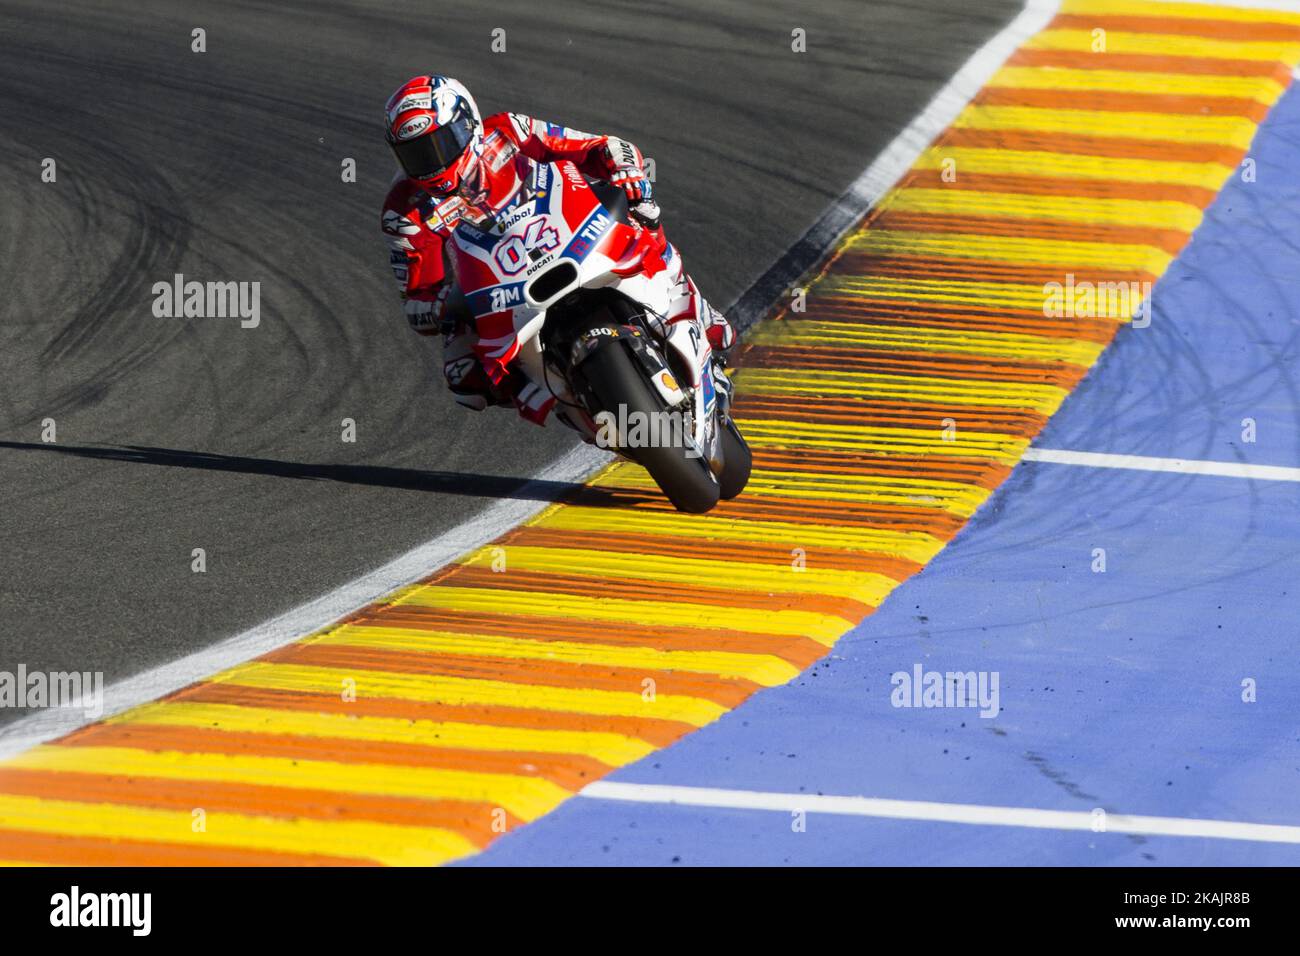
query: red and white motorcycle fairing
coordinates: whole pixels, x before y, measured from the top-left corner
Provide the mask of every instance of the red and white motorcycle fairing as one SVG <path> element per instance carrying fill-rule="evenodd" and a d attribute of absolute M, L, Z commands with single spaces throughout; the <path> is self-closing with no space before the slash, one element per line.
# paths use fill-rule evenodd
<path fill-rule="evenodd" d="M 521 187 L 491 214 L 468 208 L 450 234 L 449 257 L 469 309 L 475 316 L 479 339 L 475 348 L 490 380 L 498 384 L 514 369 L 528 377 L 528 384 L 515 390 L 521 415 L 540 425 L 558 400 L 565 406 L 564 420 L 594 441 L 597 427 L 585 413 L 568 414 L 578 403 L 561 378 L 545 368 L 540 335 L 548 308 L 578 289 L 614 288 L 644 308 L 647 327 L 682 358 L 677 367 L 691 370 L 691 379 L 679 384 L 670 373 L 654 377 L 653 385 L 669 407 L 678 408 L 690 396 L 689 418 L 694 446 L 704 452 L 714 441 L 714 411 L 719 388 L 729 395 L 729 384 L 719 372 L 715 379 L 713 353 L 700 313 L 699 293 L 683 269 L 681 258 L 659 228 L 646 228 L 634 216 L 620 215 L 618 189 L 589 181 L 571 161 L 543 165 L 516 154 Z"/>

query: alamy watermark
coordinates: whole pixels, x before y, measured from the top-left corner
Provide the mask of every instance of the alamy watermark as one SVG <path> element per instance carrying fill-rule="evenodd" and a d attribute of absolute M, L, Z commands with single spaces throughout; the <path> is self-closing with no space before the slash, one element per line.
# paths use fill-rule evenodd
<path fill-rule="evenodd" d="M 1000 674 L 996 671 L 981 671 L 953 672 L 927 671 L 917 662 L 911 672 L 897 671 L 891 677 L 891 704 L 897 708 L 980 708 L 980 717 L 988 719 L 996 717 L 1000 711 Z"/>
<path fill-rule="evenodd" d="M 67 928 L 86 927 L 116 927 L 129 928 L 136 937 L 148 936 L 151 932 L 151 914 L 152 894 L 148 892 L 95 893 L 82 891 L 78 885 L 73 885 L 67 893 L 55 893 L 50 899 L 51 911 L 49 921 L 51 926 Z"/>
<path fill-rule="evenodd" d="M 0 671 L 0 708 L 71 708 L 82 709 L 87 717 L 94 719 L 103 715 L 104 681 L 103 672 L 28 671 L 25 664 L 19 664 L 17 672 Z"/>
<path fill-rule="evenodd" d="M 242 328 L 256 328 L 260 323 L 260 281 L 201 282 L 196 280 L 186 281 L 184 275 L 177 272 L 171 281 L 159 281 L 152 286 L 154 298 L 153 315 L 159 318 L 215 318 L 238 317 Z"/>
<path fill-rule="evenodd" d="M 598 428 L 595 441 L 598 447 L 611 449 L 659 447 L 684 448 L 686 457 L 700 457 L 700 452 L 695 446 L 686 417 L 677 410 L 650 412 L 629 409 L 620 403 L 617 413 L 602 411 L 593 416 Z"/>
<path fill-rule="evenodd" d="M 1131 319 L 1133 327 L 1144 328 L 1150 324 L 1152 283 L 1148 281 L 1099 281 L 1077 280 L 1073 272 L 1065 275 L 1065 283 L 1052 281 L 1043 285 L 1043 315 L 1048 318 L 1108 318 L 1120 321 Z"/>

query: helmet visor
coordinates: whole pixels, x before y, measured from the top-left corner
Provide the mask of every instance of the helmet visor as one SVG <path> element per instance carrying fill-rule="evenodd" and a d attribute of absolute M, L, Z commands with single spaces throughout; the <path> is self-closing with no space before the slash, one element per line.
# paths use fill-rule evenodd
<path fill-rule="evenodd" d="M 393 143 L 392 147 L 400 165 L 409 178 L 424 179 L 441 173 L 453 164 L 464 152 L 471 140 L 473 131 L 473 120 L 469 116 L 459 115 L 451 122 L 413 139 Z"/>

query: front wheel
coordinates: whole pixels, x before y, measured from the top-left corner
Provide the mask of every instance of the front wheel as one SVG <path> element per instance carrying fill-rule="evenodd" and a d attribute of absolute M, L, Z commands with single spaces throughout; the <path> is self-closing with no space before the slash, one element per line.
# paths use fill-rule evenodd
<path fill-rule="evenodd" d="M 667 411 L 662 400 L 646 380 L 625 346 L 616 338 L 610 337 L 582 362 L 579 370 L 592 395 L 592 414 L 602 411 L 619 418 L 621 406 L 626 421 L 635 421 L 634 413 L 647 423 Z M 679 511 L 702 514 L 712 509 L 720 498 L 720 488 L 705 459 L 686 447 L 683 441 L 619 449 L 646 469 L 666 496 Z"/>

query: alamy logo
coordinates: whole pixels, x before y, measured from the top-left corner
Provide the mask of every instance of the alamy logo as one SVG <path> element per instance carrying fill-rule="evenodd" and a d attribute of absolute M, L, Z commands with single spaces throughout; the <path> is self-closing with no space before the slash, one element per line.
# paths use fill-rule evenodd
<path fill-rule="evenodd" d="M 897 708 L 980 708 L 981 718 L 995 718 L 1000 710 L 1000 672 L 951 672 L 925 671 L 918 662 L 910 673 L 898 670 L 891 677 L 891 684 L 895 687 L 891 694 L 891 704 Z"/>
<path fill-rule="evenodd" d="M 152 290 L 154 295 L 153 316 L 160 318 L 215 318 L 238 317 L 242 328 L 256 328 L 260 323 L 260 282 L 212 282 L 186 281 L 183 274 L 176 273 L 171 282 L 161 281 L 154 284 Z"/>
<path fill-rule="evenodd" d="M 82 893 L 77 885 L 73 885 L 68 893 L 56 893 L 51 898 L 50 925 L 56 927 L 130 927 L 134 936 L 148 936 L 151 931 L 151 893 Z"/>
<path fill-rule="evenodd" d="M 1150 324 L 1152 284 L 1148 281 L 1078 281 L 1072 272 L 1065 276 L 1065 282 L 1046 282 L 1043 287 L 1044 302 L 1043 315 L 1049 318 L 1107 318 L 1121 321 L 1132 320 L 1133 327 L 1144 328 Z"/>
<path fill-rule="evenodd" d="M 81 708 L 89 718 L 97 718 L 103 714 L 103 672 L 28 672 L 26 665 L 20 664 L 17 673 L 0 670 L 0 708 Z"/>
<path fill-rule="evenodd" d="M 596 446 L 603 448 L 622 449 L 668 447 L 685 449 L 686 457 L 699 457 L 700 453 L 694 443 L 683 414 L 674 410 L 659 411 L 652 413 L 627 409 L 626 405 L 619 404 L 617 415 L 603 410 L 593 417 L 598 428 L 595 439 Z"/>

